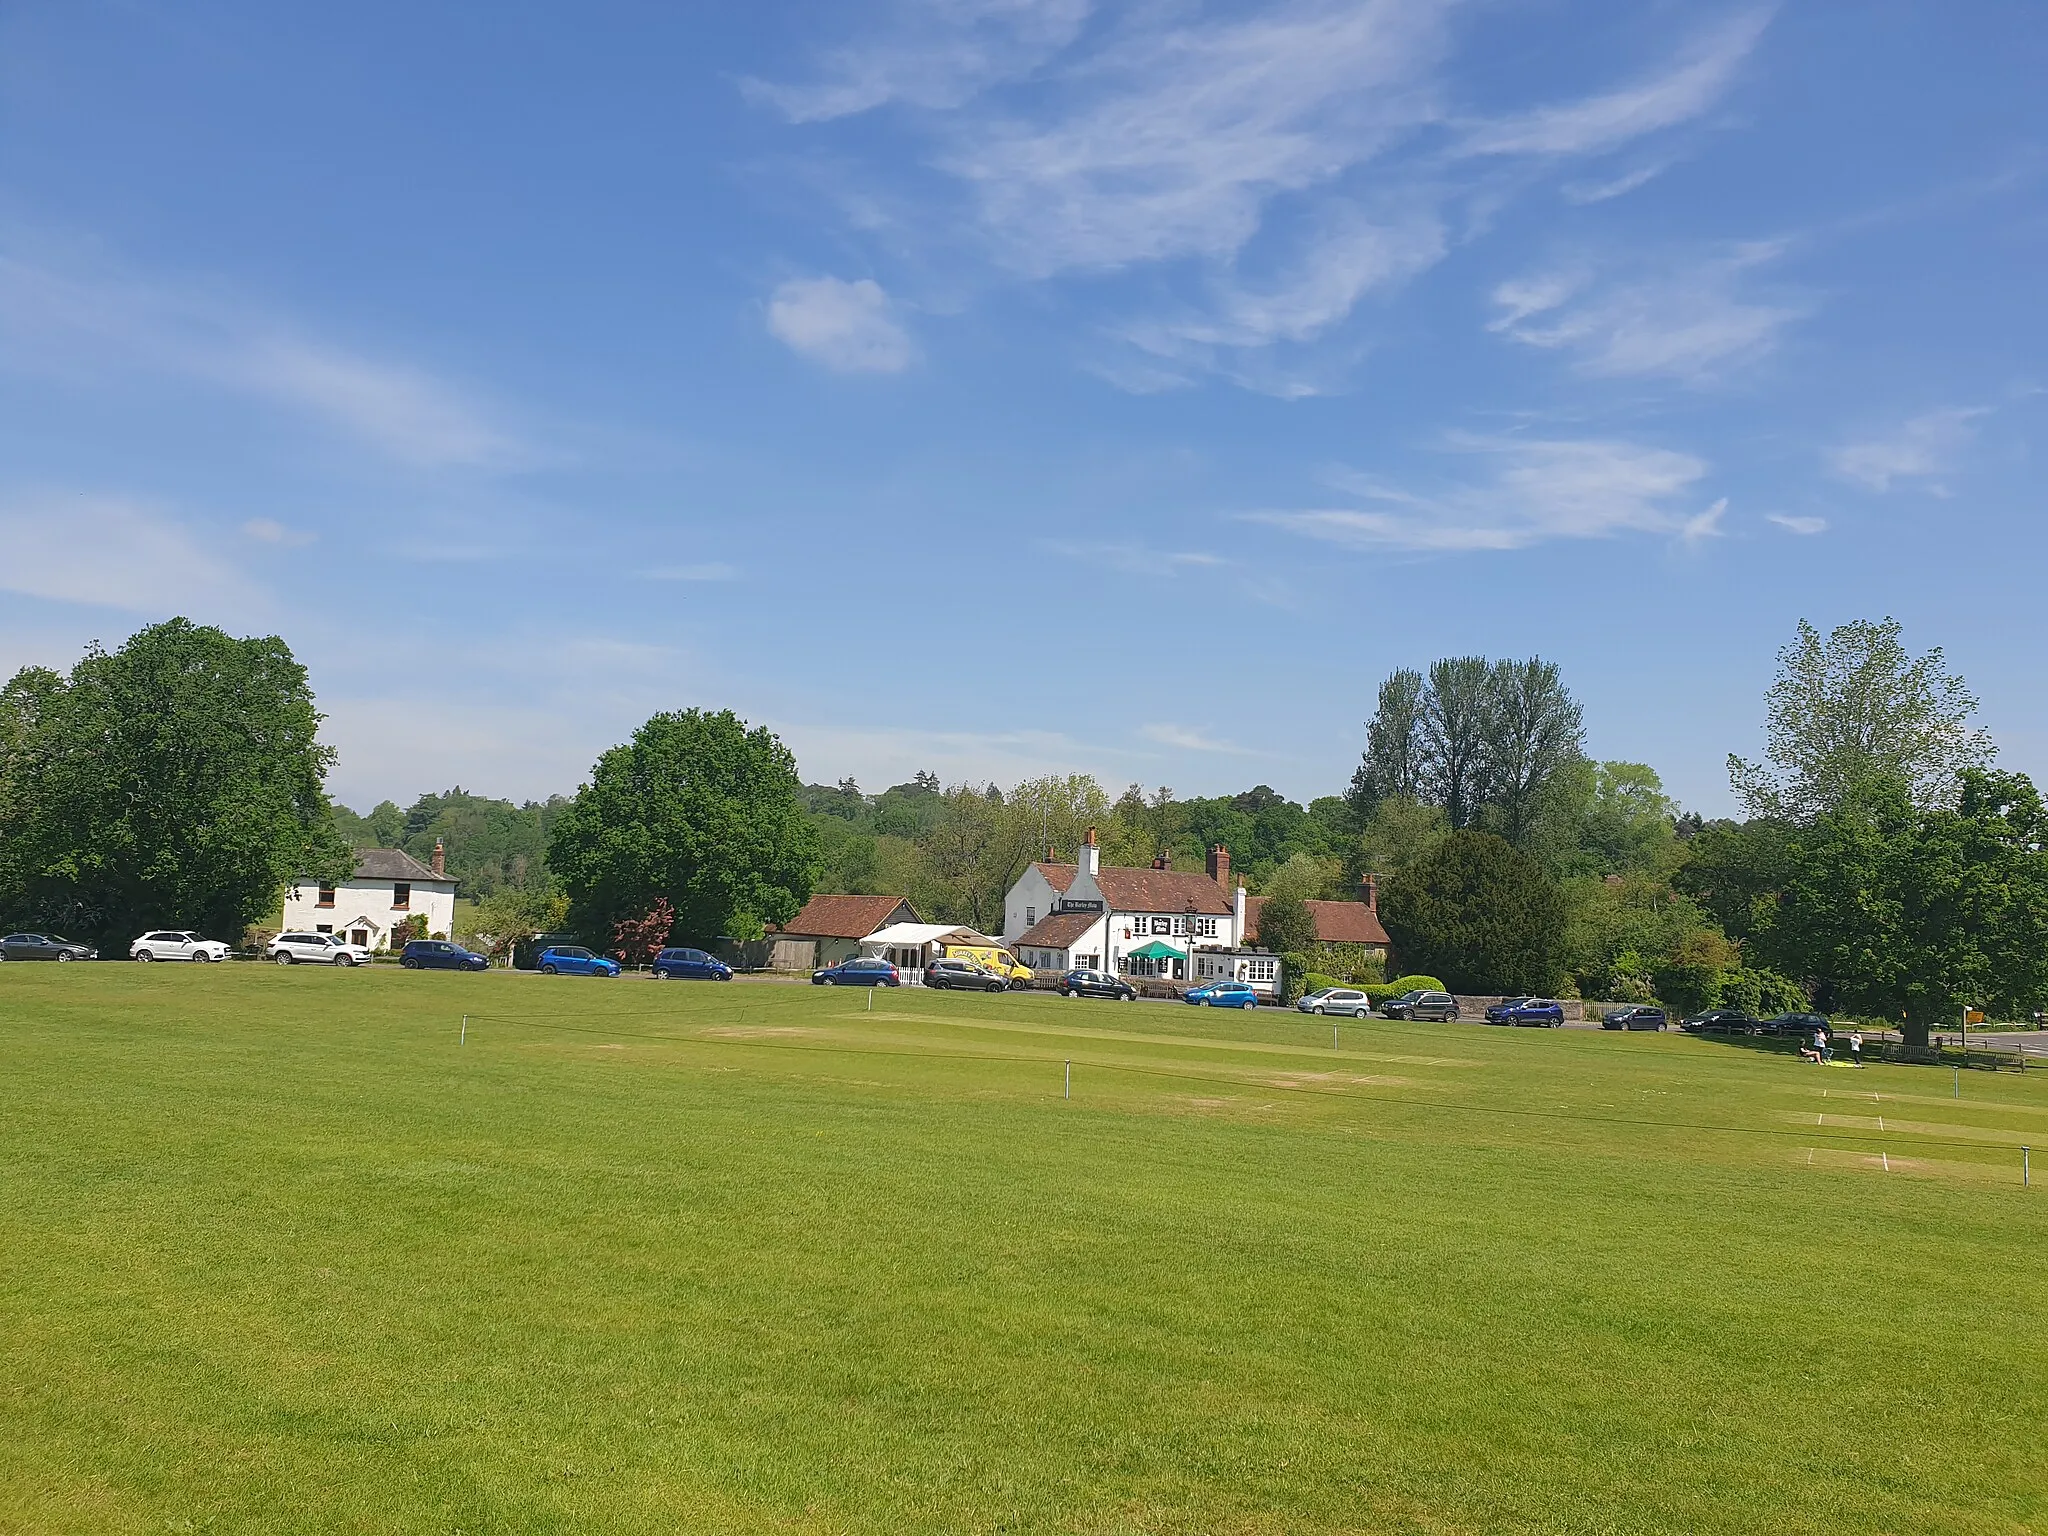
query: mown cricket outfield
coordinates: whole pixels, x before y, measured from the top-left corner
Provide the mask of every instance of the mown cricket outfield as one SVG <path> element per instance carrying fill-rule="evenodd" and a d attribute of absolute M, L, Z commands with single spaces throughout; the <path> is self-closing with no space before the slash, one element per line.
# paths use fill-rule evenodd
<path fill-rule="evenodd" d="M 2048 1145 L 2048 1078 L 1927 1071 L 1812 1067 L 1738 1045 L 1680 1037 L 1371 1022 L 1342 1029 L 1304 1017 L 1000 996 L 577 979 L 103 964 L 0 968 L 0 1531 L 841 1532 L 2020 1532 L 2048 1525 L 2048 1189 L 2021 1187 L 2021 1146 Z"/>

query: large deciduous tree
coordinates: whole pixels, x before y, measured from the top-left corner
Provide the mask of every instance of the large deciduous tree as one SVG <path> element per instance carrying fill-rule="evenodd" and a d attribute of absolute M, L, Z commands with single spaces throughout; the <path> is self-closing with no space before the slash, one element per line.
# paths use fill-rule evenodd
<path fill-rule="evenodd" d="M 94 646 L 65 676 L 39 668 L 19 673 L 0 697 L 0 898 L 12 923 L 46 925 L 117 948 L 151 926 L 189 927 L 232 940 L 273 914 L 283 888 L 296 877 L 341 875 L 351 866 L 348 845 L 336 832 L 324 784 L 334 753 L 317 741 L 320 721 L 304 669 L 279 637 L 240 639 L 180 617 L 142 630 L 111 654 Z"/>
<path fill-rule="evenodd" d="M 705 943 L 724 935 L 746 937 L 794 915 L 810 893 L 820 853 L 817 833 L 804 809 L 792 754 L 765 728 L 750 729 L 731 712 L 689 710 L 656 715 L 636 731 L 629 743 L 608 750 L 550 831 L 548 865 L 570 898 L 570 922 L 601 943 L 622 919 L 639 918 L 664 897 L 673 904 L 680 935 Z"/>
<path fill-rule="evenodd" d="M 1421 780 L 1426 796 L 1442 808 L 1453 830 L 1468 827 L 1477 815 L 1484 796 L 1486 739 L 1492 699 L 1491 670 L 1484 656 L 1441 659 L 1431 665 L 1420 730 L 1423 761 Z"/>
<path fill-rule="evenodd" d="M 1900 622 L 1889 617 L 1881 622 L 1855 621 L 1835 628 L 1825 639 L 1803 619 L 1794 641 L 1779 652 L 1779 673 L 1767 695 L 1767 763 L 1753 763 L 1733 754 L 1727 759 L 1731 782 L 1753 817 L 1805 824 L 1840 806 L 1873 782 L 1894 782 L 1918 807 L 1954 806 L 1965 770 L 1987 766 L 1995 750 L 1987 734 L 1968 725 L 1977 703 L 1960 677 L 1947 673 L 1939 647 L 1915 659 L 1902 644 Z"/>
<path fill-rule="evenodd" d="M 1557 665 L 1532 658 L 1522 662 L 1496 661 L 1489 674 L 1487 705 L 1481 718 L 1481 778 L 1490 823 L 1515 845 L 1526 848 L 1545 809 L 1545 789 L 1562 769 L 1581 760 L 1584 732 L 1580 707 L 1562 683 Z"/>
<path fill-rule="evenodd" d="M 1850 791 L 1843 803 L 1785 838 L 1776 892 L 1760 909 L 1750 946 L 1777 969 L 1816 980 L 1837 1007 L 1902 1022 L 1908 1043 L 1924 1047 L 1931 1029 L 1956 1020 L 1964 1007 L 1982 1007 L 2003 1018 L 2024 1018 L 2048 1002 L 2048 823 L 2033 783 L 2022 775 L 1963 769 L 1955 807 L 1916 807 L 1902 782 L 1881 779 Z"/>
<path fill-rule="evenodd" d="M 1357 825 L 1364 826 L 1384 800 L 1415 801 L 1421 793 L 1423 765 L 1421 733 L 1426 688 L 1421 672 L 1403 668 L 1390 675 L 1380 686 L 1376 711 L 1367 724 L 1366 750 L 1346 796 Z"/>
<path fill-rule="evenodd" d="M 1467 829 L 1454 832 L 1412 867 L 1386 881 L 1379 908 L 1401 970 L 1440 976 L 1453 990 L 1472 993 L 1545 993 L 1555 990 L 1563 973 L 1564 913 L 1559 890 L 1538 862 L 1495 834 Z"/>

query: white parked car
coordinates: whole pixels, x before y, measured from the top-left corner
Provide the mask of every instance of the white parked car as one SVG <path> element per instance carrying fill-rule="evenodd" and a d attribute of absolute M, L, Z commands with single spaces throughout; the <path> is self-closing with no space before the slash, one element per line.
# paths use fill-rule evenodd
<path fill-rule="evenodd" d="M 267 958 L 281 965 L 300 963 L 330 964 L 348 966 L 370 963 L 372 953 L 366 948 L 348 943 L 336 935 L 304 932 L 284 932 L 273 939 L 267 950 Z"/>
<path fill-rule="evenodd" d="M 161 930 L 147 933 L 130 944 L 130 957 L 136 961 L 179 960 L 202 962 L 222 962 L 228 957 L 229 947 L 221 941 L 209 940 L 193 931 Z"/>

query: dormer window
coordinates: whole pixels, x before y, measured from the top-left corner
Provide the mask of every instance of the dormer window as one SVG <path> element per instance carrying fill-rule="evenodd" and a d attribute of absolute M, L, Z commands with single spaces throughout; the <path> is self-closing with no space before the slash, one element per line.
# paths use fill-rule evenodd
<path fill-rule="evenodd" d="M 394 883 L 392 905 L 394 910 L 402 910 L 409 909 L 411 888 L 410 884 L 405 882 Z"/>

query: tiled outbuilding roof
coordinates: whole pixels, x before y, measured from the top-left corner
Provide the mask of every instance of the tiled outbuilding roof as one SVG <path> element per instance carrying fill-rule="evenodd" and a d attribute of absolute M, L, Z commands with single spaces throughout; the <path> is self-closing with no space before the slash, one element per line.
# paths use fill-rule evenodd
<path fill-rule="evenodd" d="M 1066 912 L 1049 915 L 1025 932 L 1017 941 L 1018 946 L 1033 946 L 1056 949 L 1066 949 L 1099 921 L 1103 914 L 1089 912 Z"/>
<path fill-rule="evenodd" d="M 1322 942 L 1339 942 L 1386 946 L 1391 942 L 1375 910 L 1361 902 L 1318 900 L 1310 900 L 1305 903 L 1315 921 L 1317 939 Z M 1246 936 L 1248 942 L 1254 940 L 1258 930 L 1259 914 L 1266 898 L 1247 897 Z"/>
<path fill-rule="evenodd" d="M 884 895 L 821 894 L 813 896 L 791 920 L 774 931 L 780 934 L 810 938 L 864 939 L 895 920 L 899 907 L 909 911 L 908 921 L 918 921 L 917 915 L 902 896 Z"/>

